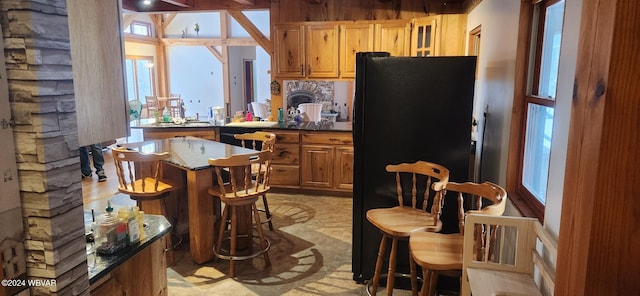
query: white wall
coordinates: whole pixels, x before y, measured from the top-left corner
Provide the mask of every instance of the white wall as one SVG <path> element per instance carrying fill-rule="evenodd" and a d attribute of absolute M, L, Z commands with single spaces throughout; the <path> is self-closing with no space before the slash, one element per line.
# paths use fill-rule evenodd
<path fill-rule="evenodd" d="M 169 46 L 167 52 L 169 84 L 169 93 L 176 93 L 180 94 L 185 103 L 186 109 L 185 116 L 195 116 L 197 112 L 201 116 L 208 115 L 208 108 L 214 106 L 224 106 L 224 99 L 222 73 L 222 64 L 209 50 L 202 46 Z"/>
<path fill-rule="evenodd" d="M 231 114 L 233 114 L 237 111 L 247 111 L 247 107 L 244 101 L 244 71 L 243 60 L 255 60 L 256 54 L 255 47 L 233 46 L 235 47 L 229 47 L 230 88 L 231 106 Z"/>
<path fill-rule="evenodd" d="M 479 120 L 478 138 L 478 147 L 483 147 L 480 169 L 480 182 L 488 180 L 504 186 L 506 182 L 506 170 L 511 114 L 514 91 L 514 80 L 520 1 L 484 0 L 468 15 L 467 24 L 467 33 L 481 24 L 481 35 L 480 54 L 478 62 L 478 78 L 476 82 L 474 108 L 474 117 Z M 489 105 L 483 139 L 482 136 L 484 123 L 483 115 L 485 105 Z"/>
<path fill-rule="evenodd" d="M 474 116 L 480 119 L 484 104 L 489 104 L 489 113 L 487 119 L 487 129 L 485 133 L 481 181 L 490 180 L 505 186 L 506 178 L 506 166 L 512 105 L 514 91 L 513 87 L 519 8 L 519 1 L 483 0 L 468 16 L 468 31 L 482 24 L 482 29 L 478 79 L 476 86 L 476 97 Z M 565 0 L 566 4 L 558 79 L 557 99 L 555 112 L 548 187 L 545 211 L 545 225 L 557 236 L 559 231 L 569 126 L 571 111 L 571 102 L 575 72 L 582 0 Z M 505 214 L 510 215 L 517 215 L 516 210 L 510 205 Z"/>

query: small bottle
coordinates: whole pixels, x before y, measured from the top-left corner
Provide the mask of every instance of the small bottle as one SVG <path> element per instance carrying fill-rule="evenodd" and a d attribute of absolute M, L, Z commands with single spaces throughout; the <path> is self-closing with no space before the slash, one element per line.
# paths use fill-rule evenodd
<path fill-rule="evenodd" d="M 348 120 L 348 108 L 346 102 L 343 107 L 340 111 L 340 116 L 343 122 Z"/>
<path fill-rule="evenodd" d="M 248 111 L 246 113 L 246 119 L 244 120 L 249 121 L 253 121 L 253 116 L 252 112 Z"/>
<path fill-rule="evenodd" d="M 163 117 L 163 121 L 166 122 L 170 122 L 171 120 L 171 115 L 167 107 L 165 107 L 162 113 Z"/>
<path fill-rule="evenodd" d="M 282 108 L 279 108 L 278 111 L 278 124 L 284 124 L 284 112 Z"/>

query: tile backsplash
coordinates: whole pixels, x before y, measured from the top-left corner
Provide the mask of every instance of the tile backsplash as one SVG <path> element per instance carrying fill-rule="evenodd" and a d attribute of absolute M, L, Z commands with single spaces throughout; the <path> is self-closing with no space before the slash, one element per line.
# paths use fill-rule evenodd
<path fill-rule="evenodd" d="M 284 80 L 283 102 L 283 106 L 287 109 L 291 107 L 297 108 L 300 103 L 319 103 L 323 104 L 322 112 L 337 112 L 346 106 L 350 109 L 353 98 L 353 82 L 347 81 L 315 80 Z"/>

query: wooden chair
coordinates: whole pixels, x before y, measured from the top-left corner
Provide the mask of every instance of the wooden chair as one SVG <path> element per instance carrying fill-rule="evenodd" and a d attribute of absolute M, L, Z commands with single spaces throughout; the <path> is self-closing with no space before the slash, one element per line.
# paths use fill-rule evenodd
<path fill-rule="evenodd" d="M 257 131 L 258 132 L 250 133 L 238 134 L 234 135 L 235 139 L 241 140 L 242 147 L 257 150 L 265 151 L 269 151 L 273 152 L 275 144 L 276 136 L 275 134 L 267 132 Z M 263 205 L 264 209 L 259 209 L 259 211 L 264 212 L 266 216 L 266 219 L 262 221 L 263 224 L 267 223 L 270 230 L 274 231 L 273 230 L 272 220 L 272 216 L 269 210 L 266 193 L 262 195 Z M 251 169 L 255 171 L 255 167 Z"/>
<path fill-rule="evenodd" d="M 471 183 L 458 183 L 450 182 L 446 184 L 446 191 L 453 191 L 458 193 L 458 203 L 459 233 L 451 234 L 446 234 L 430 232 L 413 233 L 409 241 L 409 248 L 413 261 L 422 267 L 424 281 L 421 290 L 421 295 L 435 295 L 438 274 L 455 277 L 460 277 L 462 273 L 462 252 L 464 240 L 464 228 L 466 216 L 470 214 L 502 215 L 504 211 L 507 197 L 506 192 L 503 188 L 495 184 L 487 182 L 481 184 Z M 475 209 L 464 211 L 465 199 L 475 199 L 475 201 L 467 204 L 474 204 Z M 416 287 L 412 287 L 412 291 L 416 292 Z"/>
<path fill-rule="evenodd" d="M 159 179 L 161 178 L 162 161 L 170 157 L 169 153 L 155 153 L 147 154 L 134 150 L 130 150 L 125 147 L 116 147 L 112 149 L 112 154 L 118 179 L 118 191 L 129 195 L 131 199 L 135 200 L 139 208 L 149 214 L 156 214 L 165 216 L 173 225 L 177 224 L 168 215 L 166 204 L 166 199 L 171 191 L 178 189 L 178 187 L 164 180 Z M 168 235 L 167 242 L 167 246 L 169 250 L 173 249 L 172 239 Z M 168 264 L 173 265 L 174 263 L 172 252 L 167 255 Z"/>
<path fill-rule="evenodd" d="M 398 206 L 391 208 L 369 209 L 366 214 L 367 220 L 382 232 L 382 238 L 379 249 L 373 278 L 370 284 L 371 288 L 367 287 L 367 291 L 372 295 L 376 294 L 383 264 L 387 241 L 391 239 L 392 243 L 387 276 L 387 295 L 392 295 L 394 284 L 397 247 L 398 239 L 408 239 L 411 234 L 417 232 L 436 232 L 441 230 L 442 226 L 440 215 L 444 194 L 444 190 L 449 178 L 449 170 L 443 166 L 423 161 L 418 161 L 414 163 L 405 163 L 394 165 L 386 165 L 386 171 L 395 173 Z M 410 194 L 410 205 L 406 206 L 404 191 Z M 416 275 L 415 267 L 411 263 L 411 274 Z M 411 184 L 410 188 L 403 189 L 403 186 Z M 432 204 L 429 211 L 427 208 L 430 200 Z M 412 283 L 413 287 L 418 284 Z"/>
<path fill-rule="evenodd" d="M 145 107 L 147 111 L 147 117 L 150 118 L 154 118 L 155 116 L 155 112 L 161 112 L 161 110 L 159 110 L 159 104 L 158 100 L 156 96 L 145 96 L 146 104 L 145 102 Z"/>
<path fill-rule="evenodd" d="M 173 97 L 171 97 L 166 100 L 166 106 L 168 109 L 170 113 L 172 118 L 181 118 L 182 116 L 182 99 Z"/>
<path fill-rule="evenodd" d="M 548 231 L 535 218 L 482 215 L 474 214 L 467 217 L 465 228 L 463 255 L 463 268 L 461 292 L 461 296 L 518 295 L 553 295 L 555 284 L 555 269 L 552 262 L 557 262 L 557 244 Z M 477 228 L 486 230 L 480 237 L 477 232 Z M 478 241 L 491 243 L 480 245 L 484 248 L 478 248 Z"/>
<path fill-rule="evenodd" d="M 225 204 L 220 225 L 217 242 L 214 248 L 214 255 L 219 258 L 230 261 L 229 277 L 235 277 L 235 261 L 247 260 L 264 254 L 265 265 L 270 267 L 270 260 L 268 254 L 270 243 L 264 236 L 261 225 L 260 217 L 256 205 L 258 198 L 269 191 L 270 165 L 272 155 L 271 151 L 263 151 L 255 154 L 243 155 L 237 155 L 224 159 L 210 159 L 209 164 L 213 165 L 216 174 L 217 186 L 212 187 L 207 191 L 210 195 L 217 197 Z M 259 246 L 258 250 L 246 245 L 253 244 L 252 224 L 251 217 L 255 220 L 256 229 L 258 234 Z M 222 249 L 224 234 L 227 227 L 226 221 L 229 221 L 230 226 L 228 239 L 230 243 L 227 250 Z M 248 241 L 241 242 L 239 237 L 247 237 Z M 241 254 L 242 249 L 249 250 L 248 254 Z M 229 178 L 228 182 L 224 181 L 223 175 Z M 256 171 L 252 172 L 252 167 L 256 167 Z"/>

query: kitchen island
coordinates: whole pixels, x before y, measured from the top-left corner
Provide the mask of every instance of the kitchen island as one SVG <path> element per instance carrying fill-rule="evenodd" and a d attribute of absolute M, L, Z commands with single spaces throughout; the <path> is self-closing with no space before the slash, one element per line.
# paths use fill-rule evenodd
<path fill-rule="evenodd" d="M 131 127 L 141 129 L 145 140 L 169 138 L 181 136 L 193 136 L 216 140 L 227 144 L 240 145 L 238 141 L 233 138 L 235 134 L 266 131 L 276 134 L 276 144 L 274 150 L 274 159 L 272 165 L 271 184 L 274 189 L 278 189 L 296 192 L 304 192 L 317 191 L 323 193 L 351 196 L 352 191 L 353 167 L 353 151 L 352 128 L 351 122 L 325 122 L 321 123 L 307 122 L 298 123 L 290 122 L 279 124 L 275 122 L 270 124 L 263 122 L 255 123 L 249 122 L 235 123 L 224 126 L 216 126 L 201 122 L 189 123 L 184 124 L 162 123 L 158 124 L 150 123 Z"/>
<path fill-rule="evenodd" d="M 140 242 L 129 246 L 112 255 L 96 255 L 94 243 L 87 243 L 87 262 L 91 295 L 167 295 L 167 281 L 165 251 L 165 236 L 171 231 L 172 226 L 165 217 L 158 215 L 144 215 L 144 237 Z"/>

